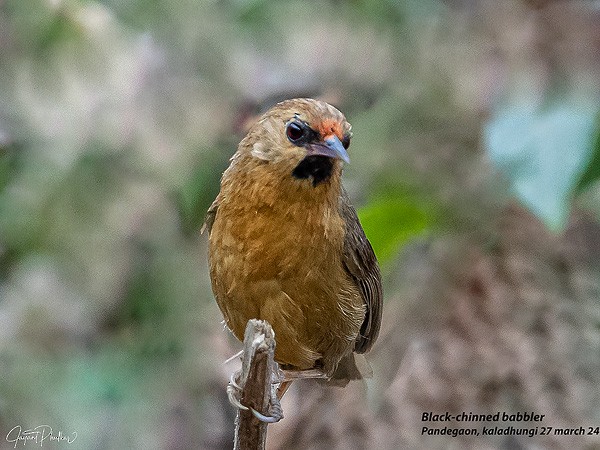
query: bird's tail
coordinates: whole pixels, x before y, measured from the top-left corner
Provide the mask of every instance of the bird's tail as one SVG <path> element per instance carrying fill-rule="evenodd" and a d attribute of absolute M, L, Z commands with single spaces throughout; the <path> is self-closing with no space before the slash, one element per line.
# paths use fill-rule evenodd
<path fill-rule="evenodd" d="M 330 379 L 327 380 L 327 385 L 342 387 L 346 386 L 350 380 L 358 380 L 366 378 L 371 378 L 373 375 L 373 370 L 363 354 L 351 353 L 340 360 L 336 369 Z"/>

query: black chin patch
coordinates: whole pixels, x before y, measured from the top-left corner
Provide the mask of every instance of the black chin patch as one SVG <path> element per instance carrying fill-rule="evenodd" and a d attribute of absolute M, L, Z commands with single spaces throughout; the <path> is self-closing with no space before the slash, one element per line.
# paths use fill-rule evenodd
<path fill-rule="evenodd" d="M 320 183 L 329 179 L 332 173 L 333 167 L 333 161 L 330 157 L 319 155 L 312 155 L 304 158 L 296 167 L 293 171 L 292 174 L 295 178 L 304 179 L 312 177 L 312 182 L 313 186 L 317 186 Z"/>

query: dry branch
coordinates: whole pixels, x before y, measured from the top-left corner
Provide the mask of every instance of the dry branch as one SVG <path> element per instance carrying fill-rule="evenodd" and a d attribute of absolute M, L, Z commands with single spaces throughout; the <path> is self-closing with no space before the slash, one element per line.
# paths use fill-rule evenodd
<path fill-rule="evenodd" d="M 275 394 L 274 375 L 278 372 L 274 361 L 275 341 L 274 333 L 268 322 L 260 320 L 253 319 L 248 322 L 245 332 L 241 371 L 238 375 L 236 382 L 241 389 L 240 403 L 249 409 L 238 409 L 236 421 L 234 449 L 239 450 L 261 449 L 265 448 L 268 423 L 257 418 L 252 410 L 266 416 L 270 415 L 269 407 L 273 402 L 277 403 Z M 281 411 L 274 411 L 275 415 Z"/>

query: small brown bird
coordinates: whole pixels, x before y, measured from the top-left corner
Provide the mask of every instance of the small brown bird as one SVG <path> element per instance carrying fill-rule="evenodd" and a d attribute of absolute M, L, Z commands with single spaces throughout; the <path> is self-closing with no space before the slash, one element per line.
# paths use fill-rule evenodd
<path fill-rule="evenodd" d="M 209 232 L 209 256 L 211 280 L 214 293 L 227 325 L 241 341 L 248 320 L 254 318 L 267 320 L 274 329 L 276 341 L 275 359 L 283 369 L 298 371 L 316 370 L 339 384 L 362 376 L 355 363 L 354 354 L 369 351 L 376 339 L 380 328 L 382 304 L 381 278 L 375 255 L 341 183 L 343 161 L 349 162 L 347 151 L 351 136 L 351 127 L 341 112 L 325 102 L 305 98 L 282 101 L 264 114 L 241 142 L 222 178 L 220 192 L 208 211 L 205 226 Z"/>

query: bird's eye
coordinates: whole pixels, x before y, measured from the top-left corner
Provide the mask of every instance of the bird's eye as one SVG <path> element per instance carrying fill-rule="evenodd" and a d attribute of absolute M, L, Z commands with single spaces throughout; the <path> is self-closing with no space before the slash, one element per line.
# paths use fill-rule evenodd
<path fill-rule="evenodd" d="M 296 143 L 303 138 L 305 134 L 305 130 L 303 126 L 296 122 L 290 122 L 286 128 L 286 134 L 288 138 L 292 143 Z"/>
<path fill-rule="evenodd" d="M 345 149 L 349 149 L 348 148 L 350 144 L 350 135 L 346 135 L 343 137 L 342 144 Z"/>

